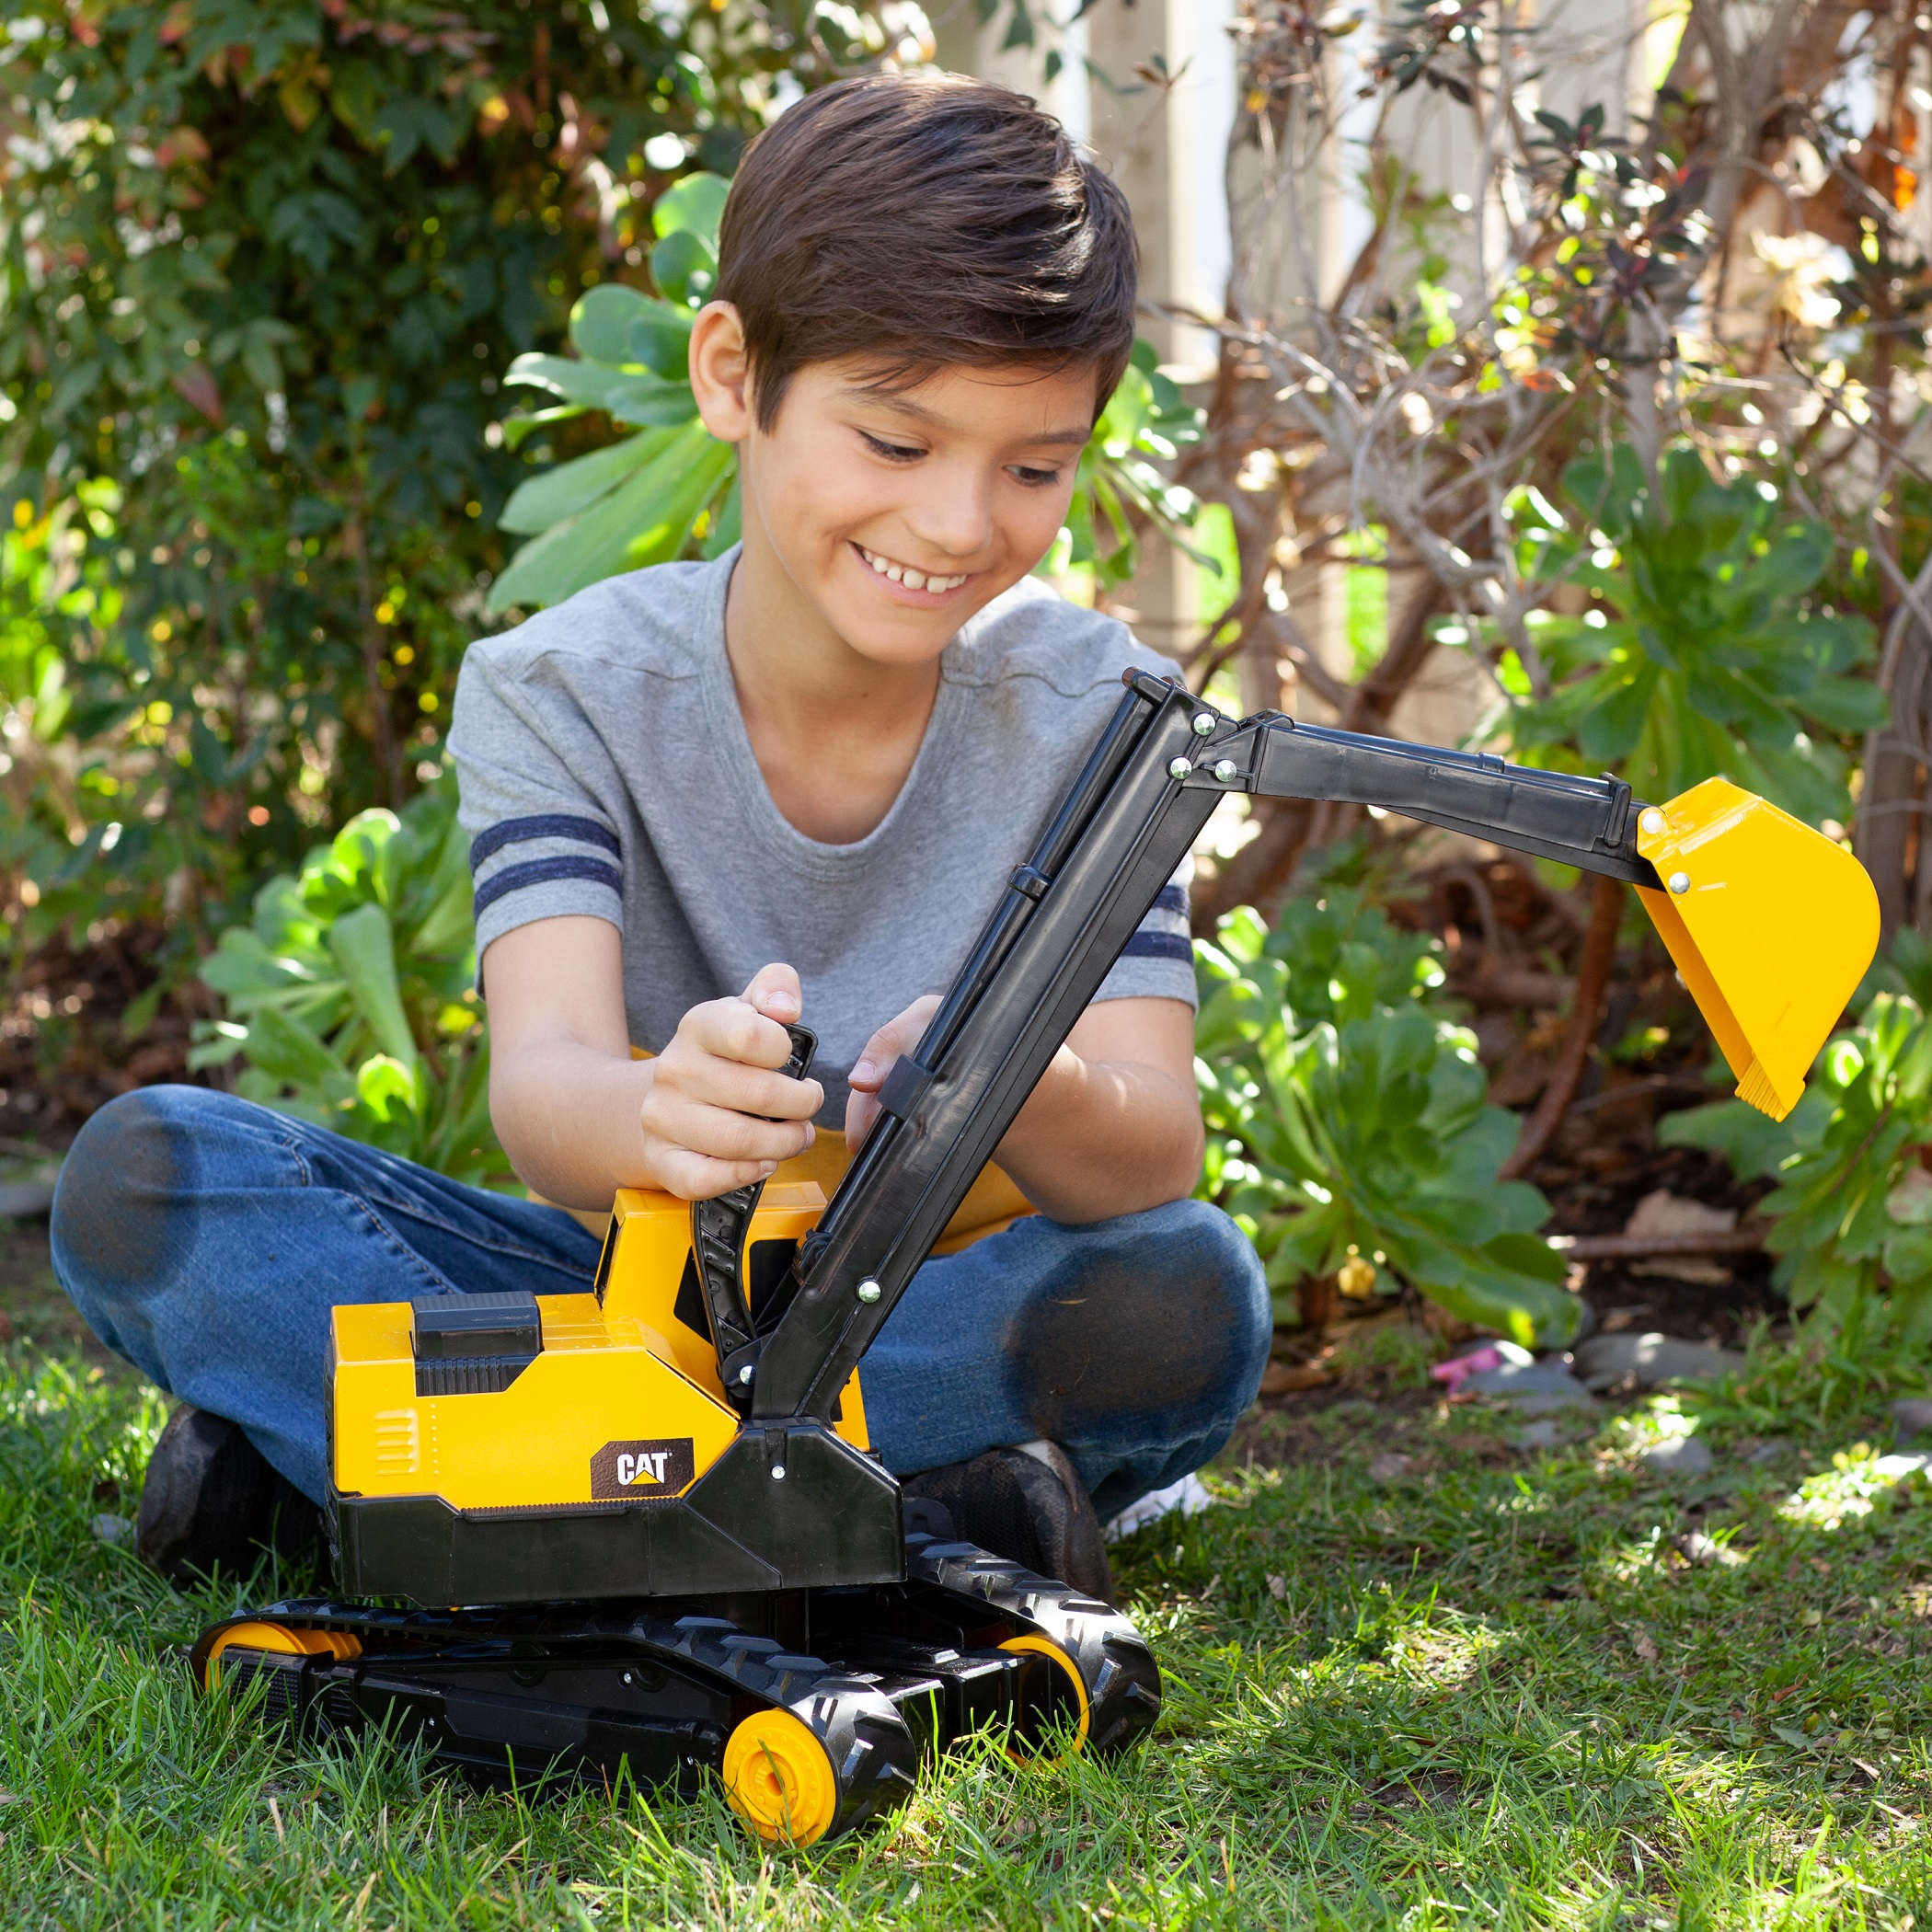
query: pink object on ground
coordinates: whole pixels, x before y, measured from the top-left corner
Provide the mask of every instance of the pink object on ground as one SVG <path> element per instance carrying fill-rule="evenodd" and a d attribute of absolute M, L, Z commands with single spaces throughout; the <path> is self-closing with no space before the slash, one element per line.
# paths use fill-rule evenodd
<path fill-rule="evenodd" d="M 1471 1352 L 1434 1365 L 1430 1372 L 1432 1377 L 1445 1385 L 1452 1395 L 1456 1391 L 1465 1378 L 1473 1374 L 1496 1369 L 1504 1365 L 1504 1359 L 1495 1345 L 1487 1345 Z"/>

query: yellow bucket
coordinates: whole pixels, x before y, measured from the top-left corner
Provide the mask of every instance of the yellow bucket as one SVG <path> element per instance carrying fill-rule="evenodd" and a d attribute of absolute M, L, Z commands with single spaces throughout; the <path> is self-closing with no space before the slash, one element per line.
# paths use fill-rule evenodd
<path fill-rule="evenodd" d="M 1805 1075 L 1874 956 L 1880 928 L 1877 894 L 1863 867 L 1842 846 L 1768 802 L 1720 778 L 1710 778 L 1663 806 L 1646 807 L 1639 816 L 1637 845 L 1663 881 L 1663 891 L 1639 887 L 1639 895 L 1729 1064 L 1741 1098 L 1777 1121 L 1786 1118 L 1803 1093 Z"/>

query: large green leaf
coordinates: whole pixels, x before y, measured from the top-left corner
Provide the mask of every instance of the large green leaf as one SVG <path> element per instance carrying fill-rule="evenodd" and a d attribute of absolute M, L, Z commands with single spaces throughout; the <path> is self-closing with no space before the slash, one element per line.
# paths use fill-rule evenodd
<path fill-rule="evenodd" d="M 672 437 L 671 430 L 648 431 L 546 471 L 523 482 L 512 496 L 499 520 L 501 527 L 519 534 L 537 533 L 579 514 L 659 455 Z"/>
<path fill-rule="evenodd" d="M 678 556 L 699 511 L 716 495 L 731 465 L 732 454 L 695 422 L 672 435 L 650 463 L 579 515 L 551 527 L 522 548 L 490 590 L 489 609 L 553 604 L 602 578 Z"/>
<path fill-rule="evenodd" d="M 605 408 L 610 393 L 635 379 L 628 372 L 602 363 L 534 352 L 517 356 L 503 378 L 506 385 L 536 387 L 572 402 L 594 408 Z"/>
<path fill-rule="evenodd" d="M 412 1068 L 416 1058 L 416 1041 L 402 1002 L 390 920 L 382 906 L 371 901 L 338 916 L 329 929 L 329 943 L 351 989 L 358 1012 L 386 1054 Z"/>
<path fill-rule="evenodd" d="M 573 308 L 570 324 L 571 343 L 586 361 L 619 366 L 639 365 L 661 376 L 683 380 L 693 317 L 689 309 L 659 301 L 622 283 L 603 283 L 588 292 Z"/>
<path fill-rule="evenodd" d="M 656 234 L 661 237 L 683 232 L 692 233 L 715 245 L 730 182 L 713 172 L 694 172 L 680 178 L 657 200 L 652 208 L 652 222 Z"/>

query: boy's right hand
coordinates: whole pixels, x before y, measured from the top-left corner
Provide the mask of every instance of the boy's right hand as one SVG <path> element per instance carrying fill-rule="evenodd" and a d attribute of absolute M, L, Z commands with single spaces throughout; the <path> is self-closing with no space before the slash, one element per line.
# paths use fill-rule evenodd
<path fill-rule="evenodd" d="M 688 1010 L 666 1050 L 651 1064 L 652 1084 L 639 1111 L 648 1169 L 658 1186 L 684 1200 L 706 1200 L 768 1178 L 779 1163 L 805 1152 L 815 1136 L 811 1118 L 825 1104 L 822 1087 L 814 1079 L 788 1079 L 779 1071 L 792 1055 L 792 1041 L 785 1028 L 800 1018 L 802 1004 L 799 978 L 788 965 L 776 963 L 760 970 L 742 996 L 708 1002 Z"/>

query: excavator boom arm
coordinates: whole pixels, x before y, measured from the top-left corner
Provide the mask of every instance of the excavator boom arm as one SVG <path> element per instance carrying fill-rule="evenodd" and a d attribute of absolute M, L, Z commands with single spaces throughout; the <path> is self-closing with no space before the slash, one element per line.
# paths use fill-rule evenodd
<path fill-rule="evenodd" d="M 1173 682 L 1133 671 L 1127 691 L 1029 860 L 1019 868 L 914 1052 L 897 1063 L 880 1096 L 882 1115 L 799 1255 L 781 1317 L 759 1347 L 751 1406 L 754 1424 L 827 1418 L 845 1382 L 1132 935 L 1226 791 L 1366 803 L 1653 888 L 1658 875 L 1635 848 L 1637 808 L 1624 784 L 1523 769 L 1496 759 L 1304 725 L 1273 713 L 1231 721 Z"/>

